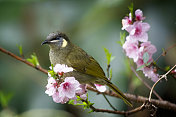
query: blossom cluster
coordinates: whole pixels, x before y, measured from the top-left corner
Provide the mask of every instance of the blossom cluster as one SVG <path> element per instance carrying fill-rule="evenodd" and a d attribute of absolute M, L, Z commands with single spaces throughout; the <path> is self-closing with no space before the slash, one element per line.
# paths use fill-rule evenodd
<path fill-rule="evenodd" d="M 71 72 L 73 71 L 73 68 L 63 64 L 56 64 L 53 68 L 51 67 L 50 66 L 51 72 L 48 73 L 48 84 L 46 86 L 47 89 L 46 89 L 45 93 L 52 97 L 54 102 L 63 104 L 69 101 L 70 100 L 75 100 L 74 104 L 75 102 L 76 104 L 77 96 L 78 96 L 84 100 L 88 99 L 87 98 L 86 92 L 87 94 L 86 84 L 81 84 L 74 78 L 76 77 L 63 77 L 64 73 Z M 106 87 L 102 85 L 96 84 L 94 84 L 98 91 L 103 92 L 106 90 Z M 57 77 L 54 77 L 53 75 L 53 71 L 54 73 Z"/>
<path fill-rule="evenodd" d="M 153 62 L 153 57 L 152 59 L 153 54 L 157 51 L 156 47 L 153 45 L 152 45 L 150 41 L 148 41 L 148 32 L 150 28 L 150 25 L 147 23 L 142 21 L 146 18 L 143 16 L 143 12 L 139 9 L 135 11 L 135 18 L 133 18 L 131 13 L 130 12 L 128 17 L 127 15 L 123 20 L 122 18 L 122 30 L 126 30 L 129 34 L 130 35 L 126 36 L 126 40 L 124 44 L 123 45 L 123 49 L 125 50 L 126 56 L 133 59 L 133 60 L 137 65 L 138 68 L 142 68 L 139 70 L 142 70 L 146 77 L 151 78 L 152 81 L 156 82 L 158 79 L 158 75 L 159 74 L 155 73 L 154 67 L 149 64 Z"/>
<path fill-rule="evenodd" d="M 63 74 L 68 72 L 72 72 L 73 70 L 73 68 L 66 66 L 68 65 L 60 64 L 56 64 L 54 68 L 53 69 L 54 72 L 57 73 L 58 77 L 56 78 L 52 77 L 52 76 L 49 72 L 48 75 L 48 84 L 46 86 L 47 89 L 46 89 L 45 93 L 52 97 L 54 102 L 58 103 L 62 103 L 63 104 L 67 102 L 72 99 L 72 100 L 76 100 L 78 95 L 79 97 L 85 100 L 87 98 L 86 94 L 87 90 L 86 89 L 86 85 L 82 84 L 81 84 L 73 77 L 67 77 L 63 79 L 62 78 Z M 52 69 L 52 67 L 49 68 Z"/>

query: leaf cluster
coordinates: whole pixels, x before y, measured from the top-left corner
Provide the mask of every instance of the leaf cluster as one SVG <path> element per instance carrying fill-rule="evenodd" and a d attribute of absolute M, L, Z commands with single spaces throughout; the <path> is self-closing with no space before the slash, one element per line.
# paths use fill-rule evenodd
<path fill-rule="evenodd" d="M 34 52 L 31 56 L 31 58 L 27 58 L 26 60 L 31 63 L 36 67 L 36 66 L 40 66 L 39 65 L 38 59 L 35 53 Z"/>

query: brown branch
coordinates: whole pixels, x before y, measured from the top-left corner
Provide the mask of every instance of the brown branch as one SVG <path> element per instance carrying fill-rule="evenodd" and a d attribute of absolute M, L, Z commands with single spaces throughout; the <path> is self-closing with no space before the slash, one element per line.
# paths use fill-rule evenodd
<path fill-rule="evenodd" d="M 105 109 L 99 109 L 95 108 L 92 104 L 90 107 L 94 112 L 103 112 L 115 114 L 127 115 L 125 116 L 130 115 L 136 113 L 145 109 L 145 103 L 139 107 L 136 108 L 128 111 L 122 111 L 114 110 L 116 111 Z M 85 100 L 83 101 L 87 103 L 87 101 Z"/>
<path fill-rule="evenodd" d="M 143 110 L 144 108 L 141 106 L 129 111 L 116 111 L 104 109 L 99 109 L 93 107 L 93 106 L 89 107 L 95 112 L 103 112 L 115 114 L 128 115 L 130 115 L 138 112 Z"/>
<path fill-rule="evenodd" d="M 43 67 L 37 66 L 35 67 L 33 64 L 18 56 L 0 47 L 0 51 L 16 59 L 17 60 L 18 60 L 36 69 L 46 74 L 48 73 L 47 70 L 42 68 Z M 151 103 L 161 108 L 166 109 L 172 110 L 176 112 L 176 104 L 166 101 L 162 101 L 154 99 L 151 99 Z M 124 93 L 125 96 L 131 101 L 138 103 L 144 103 L 149 100 L 148 99 L 148 98 L 140 96 L 132 95 L 133 94 L 128 94 Z M 114 113 L 118 114 L 121 113 L 125 113 L 122 111 L 115 111 L 115 112 L 111 110 L 101 109 L 96 109 L 96 107 L 94 111 L 97 112 L 103 112 Z M 108 91 L 104 92 L 104 94 L 115 97 L 119 98 L 118 96 L 115 92 L 111 91 Z M 102 94 L 102 93 L 93 88 L 89 86 L 88 85 L 88 89 L 92 91 L 97 92 L 97 93 Z M 128 112 L 133 113 L 131 112 L 135 112 L 135 109 L 131 110 L 126 112 Z M 136 109 L 138 110 L 137 107 Z"/>
<path fill-rule="evenodd" d="M 129 111 L 116 111 L 104 109 L 98 109 L 90 107 L 92 108 L 94 112 L 105 112 L 115 114 L 128 115 L 130 115 L 138 112 L 143 110 L 144 108 L 145 107 L 142 106 L 138 107 Z"/>
<path fill-rule="evenodd" d="M 161 108 L 166 109 L 172 110 L 176 112 L 176 104 L 166 101 L 157 100 L 155 99 L 151 99 L 151 103 Z M 140 96 L 136 96 L 136 95 L 124 93 L 125 96 L 131 101 L 138 103 L 144 103 L 149 100 L 148 99 L 147 97 Z M 107 91 L 103 92 L 104 94 L 115 97 L 119 98 L 117 94 L 115 92 L 111 91 Z M 89 86 L 86 88 L 92 91 L 99 93 L 97 94 L 102 94 L 102 92 L 100 92 L 97 90 Z"/>

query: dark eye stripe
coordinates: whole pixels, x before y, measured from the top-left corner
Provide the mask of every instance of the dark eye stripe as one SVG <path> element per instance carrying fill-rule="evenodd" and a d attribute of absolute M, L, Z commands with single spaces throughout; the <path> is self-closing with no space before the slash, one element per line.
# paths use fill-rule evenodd
<path fill-rule="evenodd" d="M 58 36 L 54 39 L 59 40 L 60 40 L 60 37 Z"/>

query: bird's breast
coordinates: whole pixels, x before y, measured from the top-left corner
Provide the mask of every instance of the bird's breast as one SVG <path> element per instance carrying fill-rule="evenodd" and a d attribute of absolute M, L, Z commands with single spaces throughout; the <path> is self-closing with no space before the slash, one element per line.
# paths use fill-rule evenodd
<path fill-rule="evenodd" d="M 67 64 L 65 58 L 66 58 L 66 54 L 63 53 L 58 51 L 58 52 L 53 51 L 55 50 L 50 50 L 49 54 L 51 65 L 52 63 L 55 67 L 56 64 Z"/>

